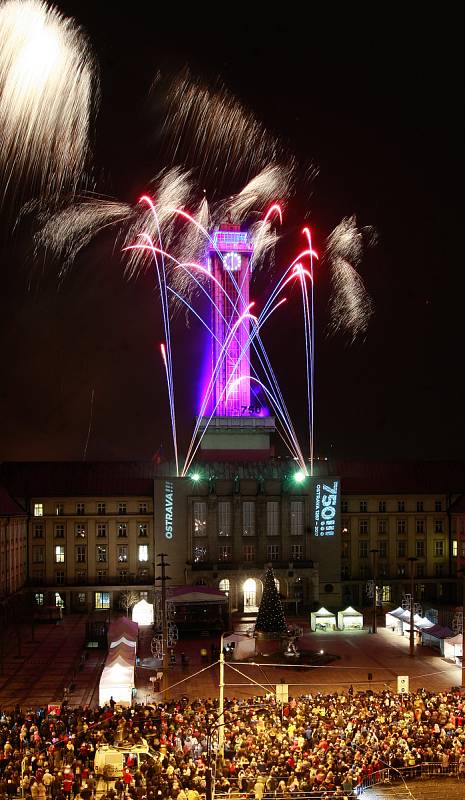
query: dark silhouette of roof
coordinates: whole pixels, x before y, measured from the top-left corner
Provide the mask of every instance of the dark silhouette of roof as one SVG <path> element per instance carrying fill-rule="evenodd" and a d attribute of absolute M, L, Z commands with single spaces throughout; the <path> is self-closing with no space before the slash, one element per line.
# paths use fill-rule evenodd
<path fill-rule="evenodd" d="M 2 486 L 0 486 L 0 516 L 24 516 L 26 513 L 23 507 L 12 498 L 6 489 Z"/>

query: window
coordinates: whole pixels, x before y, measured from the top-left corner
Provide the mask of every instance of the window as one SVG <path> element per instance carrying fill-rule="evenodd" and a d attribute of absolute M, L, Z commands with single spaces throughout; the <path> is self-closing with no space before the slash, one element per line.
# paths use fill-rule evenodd
<path fill-rule="evenodd" d="M 441 512 L 442 510 L 442 501 L 440 500 L 435 500 L 434 507 L 435 512 Z"/>
<path fill-rule="evenodd" d="M 220 580 L 219 585 L 218 587 L 220 591 L 223 591 L 228 597 L 229 595 L 230 587 L 230 583 L 229 579 L 225 578 L 225 579 Z"/>
<path fill-rule="evenodd" d="M 347 541 L 342 541 L 341 552 L 341 558 L 345 559 L 350 557 L 350 542 L 346 540 Z"/>
<path fill-rule="evenodd" d="M 96 532 L 97 538 L 105 538 L 107 535 L 107 525 L 108 524 L 99 522 L 96 527 Z"/>
<path fill-rule="evenodd" d="M 76 513 L 77 515 L 81 515 L 85 514 L 85 504 L 81 502 L 80 502 L 76 504 Z"/>
<path fill-rule="evenodd" d="M 81 545 L 76 547 L 76 562 L 79 563 L 85 563 L 86 561 L 86 547 Z"/>
<path fill-rule="evenodd" d="M 443 520 L 441 519 L 436 519 L 434 525 L 434 529 L 435 533 L 442 533 L 444 529 L 443 526 Z"/>
<path fill-rule="evenodd" d="M 243 504 L 243 536 L 255 536 L 255 501 L 244 501 Z"/>
<path fill-rule="evenodd" d="M 421 558 L 425 557 L 425 541 L 422 539 L 417 539 L 415 545 L 415 553 L 416 557 Z"/>
<path fill-rule="evenodd" d="M 98 569 L 97 572 L 97 580 L 99 584 L 105 583 L 106 581 L 107 573 L 106 569 Z"/>
<path fill-rule="evenodd" d="M 292 544 L 291 547 L 291 555 L 292 561 L 298 561 L 303 560 L 304 556 L 304 549 L 303 544 Z"/>
<path fill-rule="evenodd" d="M 359 557 L 362 558 L 368 558 L 368 542 L 366 541 L 360 541 L 359 544 Z"/>
<path fill-rule="evenodd" d="M 139 514 L 147 514 L 148 512 L 148 506 L 147 502 L 140 502 L 139 505 Z"/>
<path fill-rule="evenodd" d="M 444 565 L 441 563 L 436 563 L 434 566 L 435 576 L 438 577 L 442 577 L 444 573 Z"/>
<path fill-rule="evenodd" d="M 398 503 L 398 511 L 401 512 L 405 512 L 405 501 L 403 500 L 399 500 Z"/>
<path fill-rule="evenodd" d="M 290 529 L 291 535 L 303 535 L 304 529 L 304 505 L 303 501 L 291 501 L 291 531 Z"/>
<path fill-rule="evenodd" d="M 61 504 L 56 504 L 55 509 L 56 516 L 57 515 L 64 515 L 64 505 L 60 503 Z"/>
<path fill-rule="evenodd" d="M 397 533 L 400 534 L 405 534 L 407 531 L 407 523 L 406 519 L 397 519 L 396 528 L 397 526 Z"/>
<path fill-rule="evenodd" d="M 453 557 L 457 557 L 458 553 L 458 544 L 457 540 L 452 540 L 452 555 Z"/>
<path fill-rule="evenodd" d="M 147 537 L 148 535 L 148 527 L 147 523 L 138 523 L 138 536 L 141 537 Z"/>
<path fill-rule="evenodd" d="M 86 605 L 87 601 L 87 597 L 86 593 L 80 592 L 78 593 L 77 594 L 77 601 L 79 605 Z"/>
<path fill-rule="evenodd" d="M 118 522 L 117 527 L 118 534 L 118 538 L 127 538 L 127 523 L 123 522 Z"/>
<path fill-rule="evenodd" d="M 266 506 L 267 516 L 267 527 L 266 531 L 268 536 L 278 536 L 280 532 L 280 505 L 279 501 L 268 501 Z M 292 511 L 291 513 L 291 529 L 292 527 Z"/>
<path fill-rule="evenodd" d="M 382 602 L 391 602 L 392 591 L 391 590 L 391 586 L 387 585 L 383 585 L 382 590 Z"/>
<path fill-rule="evenodd" d="M 197 544 L 193 546 L 193 563 L 206 562 L 207 560 L 207 547 L 204 545 L 199 545 Z"/>
<path fill-rule="evenodd" d="M 350 566 L 348 565 L 342 565 L 341 568 L 341 579 L 344 580 L 350 580 Z"/>
<path fill-rule="evenodd" d="M 232 560 L 232 545 L 219 545 L 218 550 L 218 557 L 219 561 L 228 561 Z"/>
<path fill-rule="evenodd" d="M 95 609 L 98 610 L 106 609 L 110 609 L 110 592 L 95 592 Z"/>
<path fill-rule="evenodd" d="M 434 556 L 437 557 L 442 557 L 444 554 L 444 541 L 442 540 L 435 540 L 434 543 Z"/>
<path fill-rule="evenodd" d="M 119 502 L 118 505 L 118 514 L 123 515 L 127 513 L 127 503 L 125 502 Z"/>
<path fill-rule="evenodd" d="M 118 546 L 117 551 L 117 561 L 120 563 L 126 563 L 128 560 L 128 549 L 127 545 L 122 545 L 124 546 Z"/>
<path fill-rule="evenodd" d="M 369 520 L 367 519 L 362 519 L 364 520 L 359 520 L 359 534 L 368 534 L 369 532 Z"/>
<path fill-rule="evenodd" d="M 343 499 L 341 502 L 341 513 L 348 513 L 349 510 L 348 505 L 348 501 Z"/>
<path fill-rule="evenodd" d="M 416 504 L 416 508 L 417 512 L 423 512 L 424 510 L 424 502 L 419 500 Z"/>
<path fill-rule="evenodd" d="M 59 585 L 64 585 L 65 581 L 65 575 L 64 571 L 60 571 L 62 570 L 56 572 L 55 576 L 56 584 Z"/>
<path fill-rule="evenodd" d="M 127 570 L 123 569 L 121 569 L 118 571 L 119 581 L 122 583 L 126 583 L 128 574 Z"/>
<path fill-rule="evenodd" d="M 148 560 L 148 545 L 138 545 L 138 561 L 141 562 L 147 562 Z"/>
<path fill-rule="evenodd" d="M 416 533 L 419 534 L 425 533 L 425 520 L 423 519 L 417 519 L 416 522 Z"/>
<path fill-rule="evenodd" d="M 267 560 L 270 561 L 275 561 L 279 560 L 279 545 L 277 544 L 268 544 L 267 547 Z"/>
<path fill-rule="evenodd" d="M 218 501 L 218 535 L 227 537 L 231 536 L 232 528 L 231 501 Z"/>
<path fill-rule="evenodd" d="M 341 524 L 342 528 L 342 533 L 345 534 L 349 534 L 351 529 L 350 522 L 350 518 L 342 518 Z"/>
<path fill-rule="evenodd" d="M 86 536 L 86 525 L 84 524 L 75 524 L 75 534 L 76 538 L 85 538 Z"/>
<path fill-rule="evenodd" d="M 425 572 L 424 565 L 423 563 L 417 563 L 416 566 L 416 575 L 418 578 L 423 577 L 424 577 Z"/>
<path fill-rule="evenodd" d="M 43 516 L 43 504 L 41 503 L 35 503 L 34 506 L 34 517 Z"/>
<path fill-rule="evenodd" d="M 405 564 L 399 564 L 397 567 L 397 575 L 398 577 L 402 577 L 406 575 L 406 568 Z"/>
<path fill-rule="evenodd" d="M 44 605 L 44 594 L 42 593 L 35 593 L 34 596 L 34 600 L 35 604 L 40 606 Z"/>
<path fill-rule="evenodd" d="M 387 547 L 387 541 L 385 540 L 381 540 L 378 542 L 379 558 L 382 559 L 386 559 L 388 554 Z"/>
<path fill-rule="evenodd" d="M 33 563 L 44 563 L 44 555 L 45 555 L 43 546 L 34 546 L 32 549 Z"/>
<path fill-rule="evenodd" d="M 86 583 L 87 579 L 87 573 L 82 570 L 78 570 L 76 574 L 76 578 L 79 583 Z"/>
<path fill-rule="evenodd" d="M 36 524 L 34 525 L 33 534 L 33 538 L 43 538 L 44 532 L 44 526 L 41 524 Z"/>
<path fill-rule="evenodd" d="M 65 534 L 65 528 L 64 524 L 57 524 L 56 523 L 54 532 L 55 538 L 64 538 Z"/>
<path fill-rule="evenodd" d="M 65 550 L 64 546 L 60 545 L 56 545 L 54 549 L 55 557 L 55 563 L 64 563 L 65 559 Z"/>
<path fill-rule="evenodd" d="M 379 503 L 379 509 L 378 509 L 380 513 L 386 513 L 386 501 L 384 500 L 380 500 Z"/>
<path fill-rule="evenodd" d="M 100 563 L 106 563 L 107 561 L 107 546 L 105 545 L 100 545 L 96 547 L 97 557 L 97 562 Z"/>
<path fill-rule="evenodd" d="M 206 536 L 207 532 L 207 505 L 205 501 L 195 501 L 193 504 L 193 533 L 195 537 L 202 536 Z"/>
<path fill-rule="evenodd" d="M 386 519 L 378 519 L 378 534 L 387 534 L 388 532 L 388 520 Z"/>
<path fill-rule="evenodd" d="M 367 513 L 368 509 L 368 505 L 366 500 L 362 500 L 361 502 L 360 500 L 360 512 L 363 513 Z"/>
<path fill-rule="evenodd" d="M 106 503 L 104 502 L 98 502 L 97 505 L 97 513 L 100 514 L 106 514 Z"/>
<path fill-rule="evenodd" d="M 359 574 L 361 579 L 365 579 L 369 577 L 369 573 L 368 566 L 364 564 L 359 566 Z"/>
<path fill-rule="evenodd" d="M 397 556 L 400 558 L 405 558 L 406 556 L 406 541 L 402 540 L 401 540 L 397 542 Z"/>
<path fill-rule="evenodd" d="M 255 547 L 256 546 L 248 544 L 250 545 L 244 545 L 243 548 L 243 558 L 244 562 L 253 562 L 255 559 Z"/>

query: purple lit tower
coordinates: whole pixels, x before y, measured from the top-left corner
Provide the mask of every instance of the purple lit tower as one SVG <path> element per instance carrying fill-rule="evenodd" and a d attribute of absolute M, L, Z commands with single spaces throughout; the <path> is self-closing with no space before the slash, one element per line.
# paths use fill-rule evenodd
<path fill-rule="evenodd" d="M 211 365 L 211 375 L 219 363 L 214 382 L 211 408 L 215 411 L 202 440 L 201 449 L 205 458 L 210 450 L 213 458 L 226 457 L 254 458 L 271 455 L 270 434 L 275 429 L 274 420 L 261 402 L 250 382 L 251 371 L 249 338 L 251 326 L 249 317 L 237 324 L 249 305 L 249 292 L 253 246 L 247 232 L 241 230 L 240 225 L 223 224 L 213 234 L 208 254 L 208 267 L 215 280 L 210 283 L 213 298 L 212 315 Z M 205 416 L 201 424 L 201 430 L 205 429 L 208 420 Z"/>

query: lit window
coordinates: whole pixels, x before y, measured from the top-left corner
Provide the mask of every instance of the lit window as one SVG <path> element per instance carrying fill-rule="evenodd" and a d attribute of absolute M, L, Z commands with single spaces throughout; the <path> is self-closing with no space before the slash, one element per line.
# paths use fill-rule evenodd
<path fill-rule="evenodd" d="M 148 545 L 138 545 L 138 561 L 141 562 L 147 562 L 148 560 Z"/>
<path fill-rule="evenodd" d="M 41 503 L 35 503 L 34 506 L 34 516 L 38 517 L 39 516 L 43 516 L 43 504 Z"/>
<path fill-rule="evenodd" d="M 207 532 L 207 505 L 205 501 L 195 501 L 193 504 L 193 533 L 195 537 L 201 536 L 205 536 Z"/>
<path fill-rule="evenodd" d="M 452 555 L 453 557 L 457 557 L 458 553 L 458 544 L 457 540 L 453 540 L 452 543 Z"/>
<path fill-rule="evenodd" d="M 79 605 L 85 605 L 87 601 L 87 597 L 86 593 L 81 593 L 81 592 L 77 594 L 77 601 Z"/>
<path fill-rule="evenodd" d="M 218 501 L 218 535 L 227 537 L 231 536 L 232 529 L 231 520 L 231 501 Z"/>
<path fill-rule="evenodd" d="M 243 504 L 243 536 L 255 536 L 255 501 L 244 501 Z"/>
<path fill-rule="evenodd" d="M 193 559 L 194 563 L 205 562 L 207 561 L 207 550 L 206 546 L 202 545 L 194 545 L 193 550 Z"/>
<path fill-rule="evenodd" d="M 390 585 L 383 585 L 382 590 L 382 602 L 391 602 L 391 598 L 392 594 L 391 587 Z"/>
<path fill-rule="evenodd" d="M 125 502 L 119 502 L 118 507 L 118 514 L 126 514 L 127 512 L 127 503 Z"/>
<path fill-rule="evenodd" d="M 144 514 L 148 513 L 148 506 L 147 502 L 140 502 L 139 505 L 139 512 L 140 514 Z"/>
<path fill-rule="evenodd" d="M 95 610 L 104 609 L 110 609 L 110 592 L 95 592 Z"/>
<path fill-rule="evenodd" d="M 147 537 L 148 535 L 148 527 L 147 523 L 139 523 L 138 526 L 138 536 L 141 537 Z"/>
<path fill-rule="evenodd" d="M 62 504 L 56 504 L 55 509 L 56 516 L 57 515 L 64 515 L 64 505 Z"/>
<path fill-rule="evenodd" d="M 290 508 L 291 520 L 291 524 L 290 529 L 291 535 L 303 535 L 304 529 L 304 505 L 303 501 L 291 501 Z"/>
<path fill-rule="evenodd" d="M 278 536 L 280 531 L 280 506 L 279 501 L 268 501 L 267 504 L 267 536 Z"/>
<path fill-rule="evenodd" d="M 303 559 L 304 555 L 304 549 L 302 544 L 292 544 L 291 549 L 291 557 L 293 561 L 298 561 Z"/>
<path fill-rule="evenodd" d="M 55 527 L 55 538 L 64 538 L 65 534 L 65 528 L 64 524 L 56 524 Z"/>
<path fill-rule="evenodd" d="M 97 538 L 105 538 L 107 535 L 107 524 L 105 523 L 97 523 Z"/>
<path fill-rule="evenodd" d="M 107 561 L 107 547 L 106 545 L 102 546 L 100 545 L 98 546 L 97 547 L 97 562 L 102 563 L 106 563 Z"/>
<path fill-rule="evenodd" d="M 60 545 L 56 545 L 54 549 L 55 555 L 55 563 L 64 563 L 65 559 L 65 550 L 64 546 Z"/>
<path fill-rule="evenodd" d="M 224 592 L 227 596 L 229 595 L 230 587 L 230 582 L 228 578 L 220 580 L 219 585 L 219 590 Z"/>
<path fill-rule="evenodd" d="M 121 522 L 117 524 L 118 534 L 118 538 L 127 538 L 127 523 L 123 523 Z"/>
<path fill-rule="evenodd" d="M 127 562 L 128 560 L 128 547 L 125 545 L 121 546 L 118 546 L 117 554 L 117 558 L 118 562 Z"/>
<path fill-rule="evenodd" d="M 34 598 L 35 604 L 40 606 L 44 605 L 44 594 L 42 593 L 35 593 Z"/>
<path fill-rule="evenodd" d="M 82 538 L 80 539 L 86 538 L 86 525 L 84 524 L 75 524 L 75 534 L 76 538 Z"/>
<path fill-rule="evenodd" d="M 232 558 L 232 545 L 219 545 L 218 550 L 218 557 L 219 561 L 230 561 Z"/>
<path fill-rule="evenodd" d="M 76 504 L 76 513 L 77 515 L 81 515 L 85 514 L 85 504 L 81 502 L 80 502 Z"/>

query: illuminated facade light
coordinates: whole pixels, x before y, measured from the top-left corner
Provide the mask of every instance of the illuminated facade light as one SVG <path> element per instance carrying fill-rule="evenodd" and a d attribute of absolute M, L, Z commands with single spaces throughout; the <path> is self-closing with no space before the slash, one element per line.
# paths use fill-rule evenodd
<path fill-rule="evenodd" d="M 305 479 L 305 473 L 301 471 L 299 471 L 295 473 L 293 477 L 295 482 L 298 483 L 302 483 Z"/>

